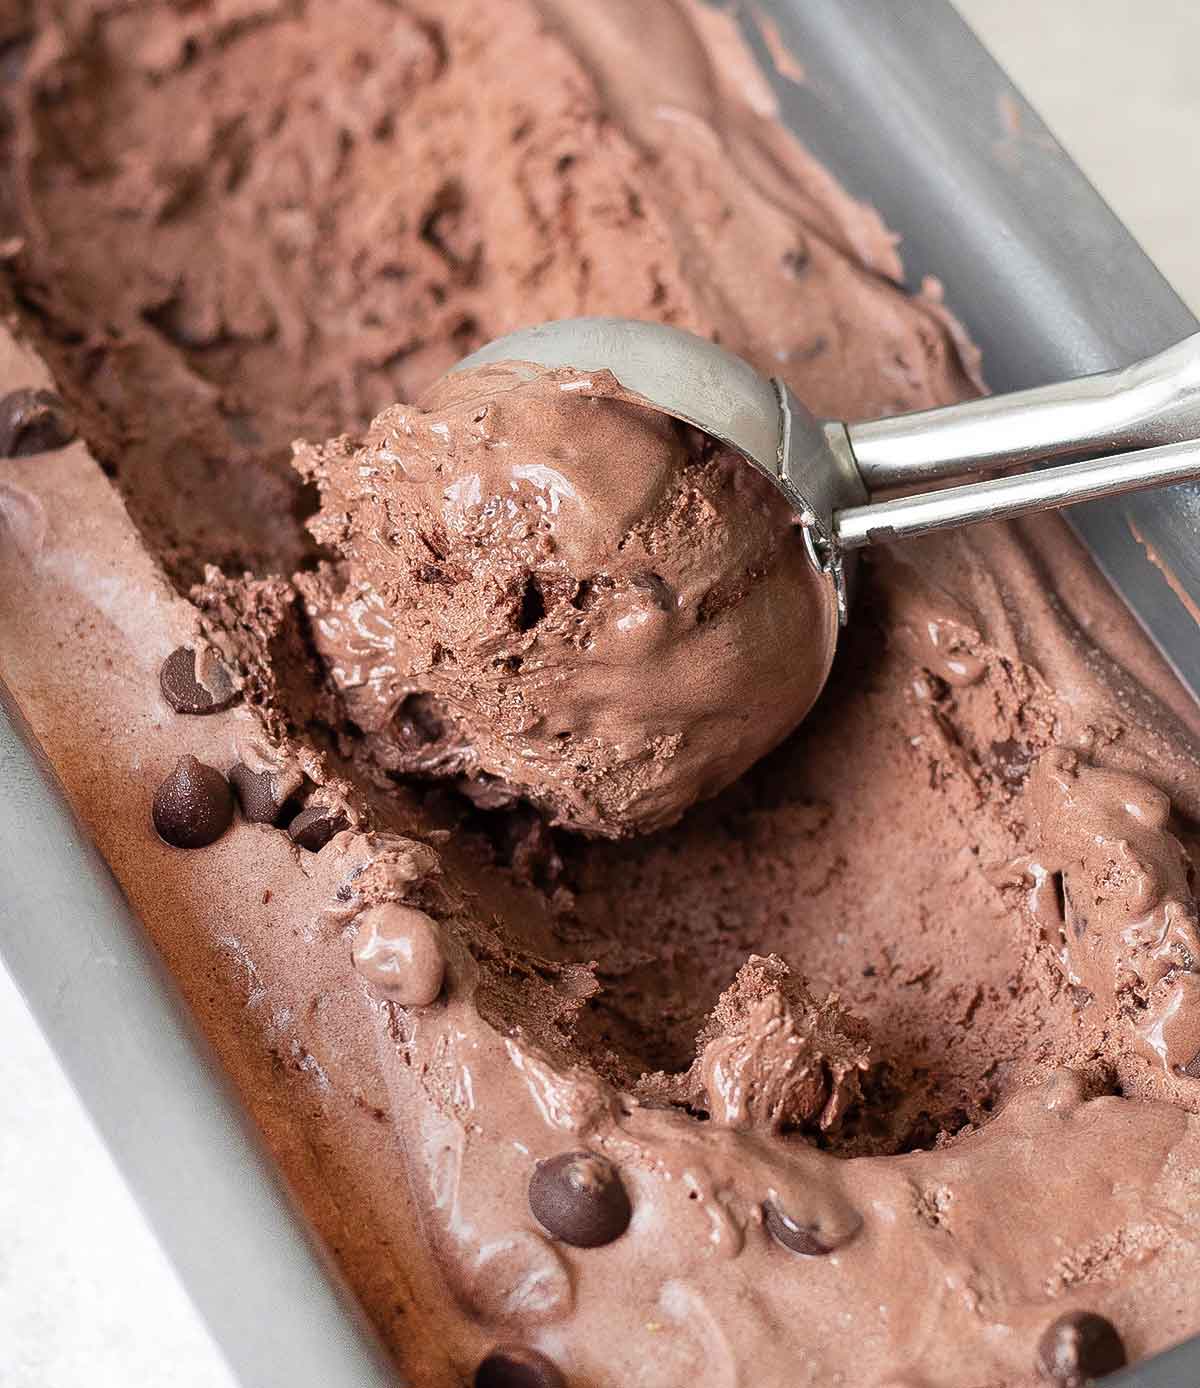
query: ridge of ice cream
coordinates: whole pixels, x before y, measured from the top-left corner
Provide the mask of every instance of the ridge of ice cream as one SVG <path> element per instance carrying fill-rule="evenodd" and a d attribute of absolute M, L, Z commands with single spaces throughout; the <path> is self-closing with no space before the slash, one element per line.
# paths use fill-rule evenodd
<path fill-rule="evenodd" d="M 318 556 L 302 527 L 315 502 L 286 467 L 290 441 L 350 432 L 371 450 L 467 349 L 524 323 L 590 312 L 660 319 L 709 335 L 791 386 L 815 413 L 853 419 L 944 403 L 974 391 L 971 348 L 932 293 L 906 293 L 893 238 L 786 134 L 729 13 L 673 0 L 280 3 L 276 0 L 68 0 L 29 19 L 23 72 L 7 92 L 0 222 L 14 326 L 42 355 L 0 330 L 0 383 L 48 412 L 46 433 L 10 430 L 0 463 L 0 670 L 316 1226 L 416 1388 L 600 1388 L 860 1383 L 880 1388 L 1062 1388 L 1163 1348 L 1199 1328 L 1200 1034 L 1192 876 L 1200 809 L 1196 709 L 1060 521 L 1050 518 L 871 553 L 828 689 L 797 733 L 673 827 L 624 842 L 557 833 L 502 786 L 473 785 L 485 813 L 451 791 L 465 742 L 418 778 L 387 770 L 385 742 L 358 724 L 315 650 L 311 603 L 354 582 L 355 544 Z M 221 833 L 186 851 L 155 833 L 151 803 L 183 760 L 181 810 L 215 792 Z M 388 736 L 434 743 L 433 692 L 405 698 Z M 304 452 L 330 461 L 323 527 L 354 443 Z M 388 598 L 407 623 L 415 581 L 402 574 Z M 683 470 L 712 464 L 652 429 Z"/>
<path fill-rule="evenodd" d="M 321 511 L 310 526 L 317 541 L 345 564 L 300 579 L 316 646 L 352 718 L 387 773 L 451 775 L 493 803 L 522 794 L 564 827 L 611 838 L 663 828 L 696 801 L 719 792 L 793 729 L 810 707 L 828 672 L 836 636 L 836 611 L 783 498 L 737 454 L 625 397 L 610 376 L 512 366 L 478 368 L 443 377 L 413 407 L 397 406 L 378 416 L 361 446 L 346 438 L 297 448 L 296 466 L 321 490 Z"/>

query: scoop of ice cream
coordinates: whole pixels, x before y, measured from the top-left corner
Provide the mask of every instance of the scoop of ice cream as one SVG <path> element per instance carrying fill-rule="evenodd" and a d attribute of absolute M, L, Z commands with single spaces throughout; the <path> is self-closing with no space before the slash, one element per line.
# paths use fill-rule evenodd
<path fill-rule="evenodd" d="M 820 1002 L 778 956 L 751 956 L 717 1003 L 697 1042 L 696 1060 L 685 1074 L 645 1076 L 640 1086 L 644 1097 L 682 1103 L 707 1114 L 712 1122 L 732 1128 L 778 1133 L 786 1129 L 825 1132 L 836 1125 L 850 1106 L 862 1097 L 860 1078 L 868 1065 L 870 1049 L 864 1025 L 831 996 Z"/>
<path fill-rule="evenodd" d="M 504 364 L 444 377 L 419 403 L 385 409 L 361 443 L 347 438 L 297 448 L 297 466 L 321 489 L 322 507 L 312 529 L 345 562 L 301 578 L 318 650 L 377 763 L 390 772 L 459 776 L 488 804 L 524 795 L 559 823 L 584 833 L 614 837 L 653 830 L 675 821 L 692 802 L 718 792 L 784 737 L 805 715 L 827 675 L 837 629 L 829 591 L 808 564 L 798 526 L 783 497 L 740 456 L 632 399 L 609 376 Z"/>

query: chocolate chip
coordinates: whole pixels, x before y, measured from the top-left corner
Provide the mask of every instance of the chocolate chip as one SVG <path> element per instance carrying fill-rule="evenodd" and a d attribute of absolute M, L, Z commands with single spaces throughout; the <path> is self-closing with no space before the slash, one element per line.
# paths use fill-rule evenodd
<path fill-rule="evenodd" d="M 180 758 L 170 776 L 163 782 L 154 796 L 152 814 L 155 829 L 165 842 L 179 848 L 194 849 L 210 845 L 223 834 L 233 820 L 234 800 L 229 784 L 219 771 L 188 754 Z"/>
<path fill-rule="evenodd" d="M 279 825 L 285 817 L 291 797 L 287 795 L 280 797 L 278 778 L 271 771 L 255 772 L 240 761 L 230 769 L 229 778 L 239 802 L 244 817 L 249 822 Z"/>
<path fill-rule="evenodd" d="M 319 851 L 338 833 L 349 827 L 349 821 L 342 812 L 331 807 L 322 805 L 310 807 L 300 812 L 288 827 L 288 834 L 297 845 L 313 852 Z"/>
<path fill-rule="evenodd" d="M 55 393 L 46 389 L 24 388 L 9 393 L 0 398 L 0 457 L 27 456 L 62 448 L 74 438 L 74 431 L 62 399 Z"/>
<path fill-rule="evenodd" d="M 474 1377 L 474 1388 L 565 1388 L 566 1380 L 556 1365 L 536 1350 L 521 1346 L 497 1346 L 480 1362 Z"/>
<path fill-rule="evenodd" d="M 1090 1381 L 1117 1371 L 1126 1365 L 1127 1357 L 1121 1338 L 1112 1323 L 1100 1315 L 1088 1312 L 1074 1311 L 1061 1316 L 1050 1325 L 1040 1339 L 1037 1350 L 1037 1367 L 1043 1377 L 1058 1388 L 1081 1388 Z"/>
<path fill-rule="evenodd" d="M 1033 754 L 1029 748 L 1019 743 L 1015 739 L 1010 738 L 992 742 L 991 750 L 995 772 L 1006 785 L 1013 789 L 1019 789 L 1027 777 L 1033 761 Z"/>
<path fill-rule="evenodd" d="M 776 1241 L 791 1252 L 808 1257 L 826 1256 L 845 1244 L 852 1235 L 835 1236 L 815 1227 L 801 1225 L 771 1202 L 764 1202 L 763 1209 L 764 1223 L 767 1230 Z"/>
<path fill-rule="evenodd" d="M 617 1170 L 607 1159 L 593 1152 L 582 1150 L 562 1154 L 538 1164 L 529 1184 L 529 1205 L 534 1217 L 552 1236 L 576 1247 L 597 1247 L 612 1242 L 624 1233 L 631 1219 L 630 1202 Z"/>
<path fill-rule="evenodd" d="M 177 713 L 192 715 L 207 715 L 227 709 L 237 698 L 238 692 L 231 673 L 214 653 L 204 650 L 198 659 L 194 649 L 182 646 L 173 650 L 160 667 L 159 682 L 163 696 Z"/>

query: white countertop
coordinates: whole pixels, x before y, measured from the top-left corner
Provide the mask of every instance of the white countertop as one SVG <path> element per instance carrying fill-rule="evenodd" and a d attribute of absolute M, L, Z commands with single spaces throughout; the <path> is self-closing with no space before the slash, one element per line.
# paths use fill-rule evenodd
<path fill-rule="evenodd" d="M 1034 105 L 1041 116 L 1195 312 L 1200 313 L 1200 258 L 1196 253 L 1196 229 L 1200 219 L 1200 191 L 1192 174 L 1195 136 L 1200 127 L 1200 86 L 1195 79 L 1196 56 L 1200 49 L 1200 6 L 1193 0 L 954 0 L 959 10 Z"/>
<path fill-rule="evenodd" d="M 10 978 L 0 966 L 0 1258 L 0 1383 L 6 1388 L 170 1388 L 234 1388 L 234 1382 L 61 1072 Z"/>
<path fill-rule="evenodd" d="M 7 976 L 0 970 L 0 1376 L 4 1388 L 231 1388 L 233 1380 L 159 1250 Z M 1186 299 L 1200 311 L 1200 259 L 1195 253 L 1194 225 L 1200 222 L 1200 188 L 1189 175 L 1194 135 L 1200 127 L 1200 86 L 1194 80 L 1195 53 L 1200 52 L 1200 7 L 1191 0 L 957 0 L 963 12 Z"/>

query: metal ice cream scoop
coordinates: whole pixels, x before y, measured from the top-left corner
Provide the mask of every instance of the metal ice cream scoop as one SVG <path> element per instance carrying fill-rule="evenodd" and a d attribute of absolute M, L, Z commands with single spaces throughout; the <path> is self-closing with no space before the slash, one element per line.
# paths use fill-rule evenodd
<path fill-rule="evenodd" d="M 846 615 L 845 553 L 858 547 L 984 521 L 1001 520 L 1126 492 L 1200 478 L 1200 333 L 1125 369 L 852 426 L 813 418 L 783 381 L 764 378 L 745 361 L 720 346 L 674 327 L 625 319 L 590 317 L 549 322 L 494 340 L 457 365 L 456 370 L 509 360 L 611 373 L 623 388 L 653 408 L 697 427 L 741 453 L 782 491 L 801 519 L 811 561 L 833 584 L 842 621 Z M 1051 461 L 1059 466 L 934 490 L 913 491 L 933 481 Z M 910 493 L 872 502 L 871 494 L 900 488 Z"/>

